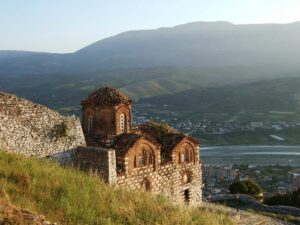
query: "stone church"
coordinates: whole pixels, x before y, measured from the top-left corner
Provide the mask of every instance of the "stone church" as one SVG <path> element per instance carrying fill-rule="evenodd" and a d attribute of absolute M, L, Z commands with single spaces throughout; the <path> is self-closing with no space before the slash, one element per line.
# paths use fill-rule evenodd
<path fill-rule="evenodd" d="M 137 127 L 133 128 L 131 123 L 132 117 L 132 101 L 117 89 L 109 87 L 104 87 L 97 90 L 82 101 L 82 125 L 87 145 L 87 147 L 79 147 L 76 151 L 74 159 L 75 166 L 85 169 L 97 171 L 109 183 L 113 183 L 120 187 L 127 187 L 133 189 L 140 189 L 151 192 L 163 194 L 175 202 L 181 203 L 185 202 L 194 205 L 202 202 L 202 181 L 201 162 L 199 156 L 199 143 L 191 137 L 177 131 L 167 125 L 152 122 L 148 122 Z"/>

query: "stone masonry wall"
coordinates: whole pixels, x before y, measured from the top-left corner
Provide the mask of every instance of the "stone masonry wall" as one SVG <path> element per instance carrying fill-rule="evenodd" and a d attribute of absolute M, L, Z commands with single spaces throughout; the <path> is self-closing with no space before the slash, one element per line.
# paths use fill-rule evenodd
<path fill-rule="evenodd" d="M 70 157 L 72 150 L 81 145 L 85 145 L 85 141 L 79 118 L 74 116 L 66 117 L 41 105 L 33 103 L 29 101 L 16 96 L 0 92 L 0 150 L 4 150 L 22 154 L 27 156 L 46 157 L 54 156 L 61 161 L 63 161 L 65 157 Z"/>
<path fill-rule="evenodd" d="M 90 147 L 78 147 L 75 152 L 74 161 L 74 166 L 84 170 L 91 170 L 95 172 L 98 172 L 101 177 L 107 182 L 111 184 L 115 183 L 117 179 L 116 166 L 116 159 L 115 150 L 111 149 L 98 148 Z"/>
<path fill-rule="evenodd" d="M 183 203 L 185 199 L 184 193 L 187 189 L 189 193 L 189 204 L 194 205 L 201 203 L 202 199 L 202 177 L 201 166 L 200 162 L 195 163 L 197 164 L 191 163 L 179 166 L 172 163 L 170 164 L 162 165 L 154 171 L 152 168 L 136 168 L 131 174 L 127 175 L 119 175 L 117 181 L 118 187 L 128 187 L 132 189 L 143 189 L 142 183 L 146 180 L 150 183 L 149 191 L 162 194 L 170 199 L 174 202 Z M 187 173 L 191 175 L 189 182 L 185 182 L 183 177 Z"/>

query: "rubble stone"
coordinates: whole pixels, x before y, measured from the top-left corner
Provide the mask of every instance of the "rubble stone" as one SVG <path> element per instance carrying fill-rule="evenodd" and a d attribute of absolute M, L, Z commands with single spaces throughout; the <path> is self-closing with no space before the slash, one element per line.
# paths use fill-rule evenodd
<path fill-rule="evenodd" d="M 71 153 L 78 146 L 85 145 L 85 141 L 79 118 L 72 116 L 66 117 L 48 108 L 16 96 L 9 94 L 0 92 L 0 149 L 29 156 L 42 157 L 54 157 L 58 160 L 65 162 L 70 161 Z"/>

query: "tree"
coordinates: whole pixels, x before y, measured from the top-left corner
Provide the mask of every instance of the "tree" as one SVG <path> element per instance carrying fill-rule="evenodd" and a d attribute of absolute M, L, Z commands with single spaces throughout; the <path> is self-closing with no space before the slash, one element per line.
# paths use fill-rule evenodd
<path fill-rule="evenodd" d="M 292 198 L 293 206 L 300 208 L 300 188 L 297 189 L 299 190 L 297 190 L 292 193 L 292 197 L 290 198 Z"/>
<path fill-rule="evenodd" d="M 229 188 L 230 192 L 230 193 L 234 194 L 238 194 L 243 193 L 243 194 L 248 193 L 248 189 L 246 185 L 243 181 L 238 181 L 233 183 L 232 183 Z"/>
<path fill-rule="evenodd" d="M 246 194 L 251 196 L 257 199 L 261 199 L 262 197 L 263 191 L 261 187 L 256 183 L 254 181 L 248 180 L 244 180 L 246 181 L 238 181 L 231 184 L 229 188 L 231 194 Z"/>
<path fill-rule="evenodd" d="M 282 205 L 293 206 L 292 200 L 292 196 L 290 194 L 286 193 L 287 194 L 276 194 L 268 198 L 264 199 L 264 203 L 268 205 Z"/>
<path fill-rule="evenodd" d="M 300 208 L 300 187 L 299 189 L 291 193 L 280 194 L 276 194 L 268 198 L 264 199 L 264 203 L 268 205 L 283 205 L 296 207 Z"/>

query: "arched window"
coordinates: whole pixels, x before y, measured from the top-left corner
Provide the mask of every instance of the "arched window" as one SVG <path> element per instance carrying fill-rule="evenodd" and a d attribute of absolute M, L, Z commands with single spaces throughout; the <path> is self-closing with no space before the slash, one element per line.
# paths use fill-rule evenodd
<path fill-rule="evenodd" d="M 184 163 L 188 163 L 193 161 L 194 156 L 193 149 L 192 150 L 189 146 L 185 146 L 184 148 L 183 146 L 183 149 L 179 151 L 178 156 L 178 162 L 179 164 Z"/>
<path fill-rule="evenodd" d="M 91 134 L 93 133 L 93 124 L 94 120 L 93 122 L 93 117 L 94 116 L 90 115 L 88 117 L 88 133 Z"/>
<path fill-rule="evenodd" d="M 190 160 L 190 150 L 186 148 L 185 148 L 183 152 L 183 162 L 189 162 Z"/>
<path fill-rule="evenodd" d="M 120 127 L 121 133 L 124 133 L 126 130 L 126 117 L 124 113 L 123 112 L 120 116 Z"/>
<path fill-rule="evenodd" d="M 152 165 L 154 165 L 154 156 L 153 152 L 149 149 L 143 148 L 143 149 L 137 152 L 136 156 L 134 156 L 134 166 L 135 168 L 140 167 L 144 167 Z"/>
<path fill-rule="evenodd" d="M 148 179 L 144 179 L 141 184 L 141 189 L 145 191 L 150 191 L 151 189 L 151 184 L 149 180 Z"/>

